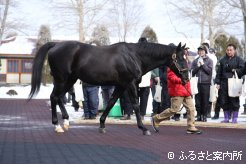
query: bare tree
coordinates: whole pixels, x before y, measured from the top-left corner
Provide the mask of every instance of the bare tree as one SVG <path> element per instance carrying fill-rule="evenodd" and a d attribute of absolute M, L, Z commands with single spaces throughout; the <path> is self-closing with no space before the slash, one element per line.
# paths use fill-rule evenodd
<path fill-rule="evenodd" d="M 200 34 L 201 42 L 204 40 L 205 36 L 205 31 L 208 31 L 208 38 L 210 41 L 213 46 L 213 44 L 216 38 L 215 34 L 217 30 L 218 31 L 222 31 L 223 27 L 230 24 L 237 22 L 236 20 L 230 19 L 232 15 L 231 14 L 230 10 L 224 1 L 218 0 L 188 0 L 183 3 L 177 3 L 177 1 L 169 1 L 170 4 L 175 7 L 180 19 L 186 20 L 190 20 L 193 23 L 200 26 Z"/>
<path fill-rule="evenodd" d="M 119 41 L 126 41 L 126 38 L 129 33 L 136 27 L 141 19 L 141 9 L 143 8 L 141 4 L 140 4 L 138 0 L 133 0 L 135 1 L 129 0 L 113 0 L 115 1 L 111 1 L 111 6 L 109 10 L 110 14 L 109 12 L 110 19 L 112 23 L 112 28 L 113 26 L 119 38 Z"/>
<path fill-rule="evenodd" d="M 57 0 L 54 0 L 55 3 L 54 6 L 57 10 L 56 11 L 57 16 L 61 16 L 63 17 L 63 21 L 58 23 L 63 25 L 62 26 L 67 28 L 70 27 L 74 28 L 74 25 L 78 27 L 79 36 L 79 40 L 82 42 L 86 41 L 85 40 L 85 33 L 88 33 L 88 29 L 92 29 L 94 24 L 96 24 L 98 16 L 100 12 L 106 4 L 107 4 L 108 0 L 80 0 L 68 0 L 67 2 L 63 2 L 63 3 Z"/>
<path fill-rule="evenodd" d="M 18 5 L 18 4 L 19 3 L 14 0 L 0 0 L 0 42 L 5 38 L 6 38 L 9 36 L 15 36 L 17 35 L 17 31 L 20 32 L 25 33 L 23 30 L 23 28 L 25 25 L 22 20 L 18 19 L 19 18 L 14 18 L 12 17 L 13 15 L 11 11 L 11 10 L 15 9 Z"/>
<path fill-rule="evenodd" d="M 1 20 L 0 24 L 1 22 L 0 33 L 0 42 L 1 42 L 3 35 L 5 31 L 7 16 L 8 16 L 8 12 L 10 1 L 11 0 L 1 0 L 0 3 L 1 6 L 3 6 L 3 15 L 0 15 Z M 0 7 L 0 14 L 2 14 L 1 9 Z"/>
<path fill-rule="evenodd" d="M 245 59 L 246 51 L 246 1 L 244 0 L 239 0 L 241 1 L 235 0 L 225 0 L 227 3 L 228 4 L 234 8 L 239 9 L 237 10 L 241 11 L 242 15 L 242 17 L 241 21 L 243 21 L 244 27 L 244 39 L 242 43 L 243 45 L 243 56 Z"/>

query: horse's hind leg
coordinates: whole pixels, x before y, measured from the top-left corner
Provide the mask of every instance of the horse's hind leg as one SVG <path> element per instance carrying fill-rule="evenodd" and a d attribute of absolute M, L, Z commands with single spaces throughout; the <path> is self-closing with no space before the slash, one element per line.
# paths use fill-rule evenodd
<path fill-rule="evenodd" d="M 102 115 L 100 118 L 100 124 L 99 131 L 100 133 L 104 133 L 106 132 L 105 127 L 105 121 L 111 109 L 114 105 L 119 97 L 121 96 L 125 89 L 121 87 L 115 87 L 114 91 L 109 100 L 107 106 Z"/>
<path fill-rule="evenodd" d="M 54 88 L 50 97 L 51 104 L 52 120 L 52 124 L 55 125 L 55 131 L 59 133 L 64 132 L 64 131 L 60 125 L 58 123 L 57 111 L 56 106 L 58 102 L 58 98 L 59 97 L 55 96 L 54 92 Z"/>
<path fill-rule="evenodd" d="M 62 113 L 62 117 L 64 121 L 64 124 L 63 125 L 65 130 L 68 130 L 69 128 L 69 116 L 62 100 L 62 99 L 66 93 L 70 90 L 73 90 L 73 95 L 74 93 L 73 99 L 75 102 L 75 95 L 74 91 L 73 86 L 77 79 L 73 77 L 69 77 L 71 78 L 67 78 L 70 79 L 64 84 L 66 85 L 62 85 L 61 83 L 60 89 L 62 90 L 61 95 L 58 100 L 58 104 Z"/>
<path fill-rule="evenodd" d="M 138 128 L 142 130 L 144 135 L 151 135 L 150 131 L 143 125 L 140 115 L 140 111 L 139 102 L 137 91 L 137 85 L 134 83 L 133 83 L 128 87 L 127 91 L 129 95 L 130 100 L 132 104 L 133 109 L 134 109 L 137 121 Z"/>
<path fill-rule="evenodd" d="M 65 130 L 68 130 L 69 126 L 69 116 L 62 100 L 63 97 L 61 97 L 59 96 L 58 100 L 58 104 L 62 113 L 62 118 L 64 121 L 64 125 L 63 125 Z"/>
<path fill-rule="evenodd" d="M 51 99 L 52 117 L 52 122 L 55 126 L 56 124 L 56 129 L 57 133 L 58 131 L 62 132 L 64 130 L 60 130 L 58 129 L 62 129 L 58 123 L 57 113 L 56 106 L 58 104 L 62 113 L 62 117 L 64 120 L 64 127 L 67 131 L 69 124 L 69 116 L 66 110 L 63 102 L 63 98 L 66 92 L 65 90 L 64 92 L 64 85 L 65 84 L 61 83 L 54 82 L 54 88 L 50 99 Z"/>

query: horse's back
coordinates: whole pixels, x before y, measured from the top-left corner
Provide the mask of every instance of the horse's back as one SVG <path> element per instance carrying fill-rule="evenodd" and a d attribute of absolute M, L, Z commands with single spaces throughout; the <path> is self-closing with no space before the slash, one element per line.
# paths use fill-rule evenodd
<path fill-rule="evenodd" d="M 108 84 L 119 83 L 119 81 L 130 80 L 136 76 L 136 61 L 134 61 L 132 54 L 134 54 L 134 44 L 123 43 L 119 43 L 108 46 L 94 46 L 87 44 L 75 41 L 66 41 L 59 43 L 53 48 L 49 51 L 49 61 L 51 68 L 52 73 L 56 72 L 56 74 L 60 73 L 59 77 L 71 74 L 74 74 L 83 81 L 88 82 L 94 84 Z"/>

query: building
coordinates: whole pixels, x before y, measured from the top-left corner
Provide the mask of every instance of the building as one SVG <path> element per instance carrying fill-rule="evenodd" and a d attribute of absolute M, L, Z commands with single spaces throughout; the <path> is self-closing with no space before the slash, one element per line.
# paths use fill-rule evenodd
<path fill-rule="evenodd" d="M 32 52 L 34 48 L 34 43 L 29 39 L 25 37 L 12 37 L 10 38 L 2 41 L 0 47 L 0 83 L 10 83 L 8 84 L 15 83 L 26 84 L 31 82 L 32 62 L 34 57 L 32 54 Z"/>

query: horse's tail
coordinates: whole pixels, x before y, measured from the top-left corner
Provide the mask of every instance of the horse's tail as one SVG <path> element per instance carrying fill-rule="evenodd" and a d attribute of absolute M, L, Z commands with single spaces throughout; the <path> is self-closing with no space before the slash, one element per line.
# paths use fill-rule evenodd
<path fill-rule="evenodd" d="M 37 52 L 35 57 L 33 61 L 32 75 L 31 84 L 31 90 L 29 94 L 29 101 L 35 95 L 39 92 L 41 83 L 42 75 L 42 70 L 45 59 L 50 48 L 54 47 L 56 43 L 54 42 L 49 42 L 40 47 L 40 48 Z"/>

